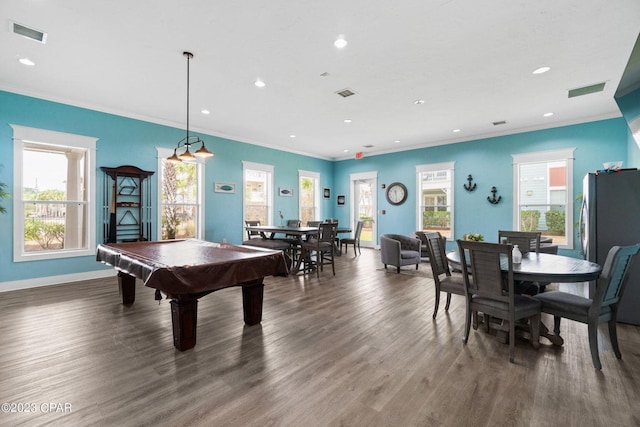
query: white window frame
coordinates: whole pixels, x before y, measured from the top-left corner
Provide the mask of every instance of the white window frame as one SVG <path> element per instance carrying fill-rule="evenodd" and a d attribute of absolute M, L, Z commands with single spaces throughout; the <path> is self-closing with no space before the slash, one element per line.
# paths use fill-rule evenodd
<path fill-rule="evenodd" d="M 519 166 L 523 164 L 538 163 L 550 163 L 558 161 L 566 161 L 566 174 L 565 229 L 566 244 L 557 246 L 561 249 L 574 249 L 573 202 L 573 164 L 575 147 L 565 149 L 516 154 L 512 154 L 513 162 L 513 224 L 513 230 L 519 230 L 520 226 L 520 181 Z"/>
<path fill-rule="evenodd" d="M 447 240 L 454 240 L 455 238 L 455 185 L 455 162 L 444 162 L 439 163 L 416 165 L 416 230 L 422 230 L 422 199 L 421 174 L 424 172 L 431 172 L 445 170 L 449 171 L 450 175 L 450 189 L 451 193 L 448 197 L 450 210 L 450 236 L 447 237 Z"/>
<path fill-rule="evenodd" d="M 273 224 L 274 212 L 274 165 L 263 164 L 246 161 L 242 161 L 243 166 L 242 183 L 242 201 L 243 199 L 242 216 L 243 220 L 242 225 L 242 231 L 245 232 L 244 227 L 244 222 L 246 207 L 246 197 L 245 193 L 246 189 L 246 170 L 253 170 L 267 173 L 267 220 L 269 224 L 263 224 L 265 225 L 269 225 Z"/>
<path fill-rule="evenodd" d="M 13 236 L 13 262 L 18 262 L 90 256 L 95 256 L 96 238 L 96 180 L 95 163 L 97 138 L 10 124 L 13 129 L 14 149 L 14 165 L 13 208 L 14 223 Z M 84 231 L 86 235 L 86 247 L 77 249 L 61 249 L 48 251 L 24 252 L 24 234 L 23 187 L 23 153 L 24 143 L 33 143 L 45 145 L 82 149 L 87 151 L 85 184 L 86 192 L 87 217 Z"/>
<path fill-rule="evenodd" d="M 298 185 L 299 189 L 298 194 L 301 195 L 302 191 L 300 184 L 301 178 L 308 178 L 314 181 L 313 208 L 314 214 L 314 220 L 318 220 L 321 218 L 320 205 L 321 205 L 320 200 L 320 179 L 321 175 L 317 172 L 301 170 L 298 170 Z M 301 197 L 298 197 L 298 205 L 299 212 L 298 217 L 301 218 L 302 214 Z"/>
<path fill-rule="evenodd" d="M 195 162 L 197 165 L 197 208 L 196 229 L 195 238 L 200 239 L 204 239 L 205 198 L 205 158 L 196 158 Z M 157 239 L 160 239 L 162 235 L 162 183 L 162 160 L 165 160 L 175 153 L 173 149 L 160 147 L 156 147 L 158 157 L 157 168 L 157 195 L 158 205 L 157 209 L 156 232 Z"/>

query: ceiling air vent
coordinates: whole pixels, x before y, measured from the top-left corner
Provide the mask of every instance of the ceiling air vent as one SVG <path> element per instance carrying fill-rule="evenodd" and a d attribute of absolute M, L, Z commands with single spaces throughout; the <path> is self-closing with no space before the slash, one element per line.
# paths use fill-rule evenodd
<path fill-rule="evenodd" d="M 506 124 L 506 121 L 502 120 L 503 121 L 499 121 L 493 122 L 494 127 L 495 126 L 502 125 Z"/>
<path fill-rule="evenodd" d="M 605 86 L 605 82 L 592 85 L 574 89 L 568 91 L 568 98 L 580 96 L 603 91 Z"/>
<path fill-rule="evenodd" d="M 367 144 L 362 146 L 365 148 L 372 148 L 375 146 L 371 144 Z"/>
<path fill-rule="evenodd" d="M 349 89 L 343 89 L 334 93 L 338 94 L 344 98 L 354 95 L 356 93 Z"/>
<path fill-rule="evenodd" d="M 38 30 L 24 26 L 15 22 L 12 22 L 12 27 L 13 33 L 24 37 L 38 42 L 44 44 L 46 44 L 47 34 Z"/>

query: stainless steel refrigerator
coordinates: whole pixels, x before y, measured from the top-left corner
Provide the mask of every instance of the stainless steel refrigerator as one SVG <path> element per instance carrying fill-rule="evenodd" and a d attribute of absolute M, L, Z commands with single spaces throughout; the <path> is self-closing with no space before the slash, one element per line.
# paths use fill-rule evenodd
<path fill-rule="evenodd" d="M 640 242 L 640 172 L 636 169 L 627 169 L 611 173 L 588 173 L 583 180 L 583 200 L 579 225 L 582 248 L 585 259 L 603 265 L 611 246 L 622 246 L 635 244 Z M 618 321 L 636 325 L 640 325 L 640 256 L 636 256 L 630 267 L 628 282 L 619 306 Z M 590 295 L 594 294 L 595 282 L 590 285 Z"/>

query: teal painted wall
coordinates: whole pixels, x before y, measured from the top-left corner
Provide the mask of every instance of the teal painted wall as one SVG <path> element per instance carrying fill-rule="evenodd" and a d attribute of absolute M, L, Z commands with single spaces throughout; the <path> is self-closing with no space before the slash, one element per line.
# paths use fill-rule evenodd
<path fill-rule="evenodd" d="M 406 184 L 411 195 L 404 205 L 395 208 L 386 202 L 383 190 L 378 189 L 379 209 L 386 209 L 387 215 L 378 215 L 378 233 L 413 233 L 415 226 L 415 165 L 455 161 L 455 216 L 456 238 L 468 232 L 481 232 L 490 241 L 496 240 L 497 229 L 512 227 L 512 154 L 575 147 L 574 192 L 579 193 L 583 175 L 601 168 L 603 161 L 618 160 L 628 161 L 629 131 L 623 118 L 552 129 L 368 157 L 361 160 L 327 161 L 202 134 L 215 156 L 206 163 L 205 236 L 206 240 L 221 241 L 224 237 L 231 243 L 240 243 L 244 236 L 242 228 L 242 160 L 274 165 L 274 187 L 293 187 L 297 194 L 297 173 L 299 169 L 320 172 L 322 188 L 331 188 L 332 199 L 321 201 L 322 217 L 337 217 L 343 224 L 349 221 L 349 206 L 335 206 L 336 194 L 349 195 L 349 177 L 350 173 L 378 171 L 378 184 L 400 181 Z M 97 167 L 133 164 L 143 169 L 157 171 L 156 146 L 171 148 L 184 136 L 184 130 L 0 91 L 0 177 L 0 181 L 8 184 L 11 193 L 13 184 L 13 149 L 11 124 L 98 137 Z M 92 271 L 104 268 L 91 257 L 45 261 L 12 263 L 13 216 L 11 200 L 4 200 L 9 213 L 0 216 L 0 283 L 14 281 Z M 280 197 L 275 195 L 275 211 L 282 210 L 286 218 L 297 214 L 297 197 Z M 237 194 L 214 193 L 213 182 L 231 182 L 237 185 Z M 503 199 L 497 206 L 486 202 L 491 186 L 496 186 Z M 470 194 L 462 188 L 468 174 L 472 174 L 479 188 Z M 102 174 L 98 172 L 97 201 L 102 200 Z M 154 197 L 157 191 L 157 175 L 152 178 Z M 102 227 L 98 227 L 97 241 L 102 242 Z M 575 249 L 571 254 L 579 256 Z"/>
<path fill-rule="evenodd" d="M 382 189 L 378 188 L 378 210 L 386 210 L 387 214 L 377 216 L 378 234 L 392 233 L 411 234 L 416 226 L 416 165 L 446 162 L 455 162 L 455 194 L 454 198 L 455 216 L 455 239 L 467 233 L 482 233 L 487 241 L 496 241 L 498 229 L 513 229 L 513 181 L 512 154 L 554 150 L 575 147 L 574 174 L 574 199 L 581 190 L 583 175 L 602 168 L 603 162 L 614 160 L 627 160 L 627 135 L 626 122 L 621 118 L 557 128 L 408 151 L 398 153 L 366 157 L 360 160 L 348 160 L 336 162 L 334 178 L 338 192 L 349 194 L 349 174 L 356 172 L 378 171 L 378 184 L 402 181 L 408 188 L 410 195 L 406 203 L 400 207 L 393 206 L 387 203 Z M 495 206 L 486 200 L 495 185 L 503 201 Z M 463 188 L 470 173 L 478 186 L 475 192 L 467 192 Z M 338 216 L 341 221 L 348 219 L 350 206 L 346 206 Z M 579 256 L 579 250 L 563 251 L 567 255 Z M 574 210 L 574 217 L 577 221 L 578 212 Z M 450 242 L 448 246 L 451 250 L 455 246 Z"/>
<path fill-rule="evenodd" d="M 183 138 L 184 130 L 29 97 L 0 91 L 0 181 L 8 185 L 9 193 L 13 193 L 13 134 L 11 124 L 89 136 L 98 138 L 96 166 L 97 176 L 97 202 L 101 204 L 103 179 L 100 166 L 113 167 L 128 164 L 156 172 L 151 181 L 154 201 L 153 211 L 157 212 L 156 196 L 157 192 L 157 147 L 174 148 L 177 142 Z M 201 135 L 216 156 L 207 161 L 205 176 L 205 240 L 220 241 L 225 238 L 231 243 L 241 243 L 244 237 L 242 217 L 242 160 L 274 165 L 274 187 L 294 187 L 294 197 L 274 197 L 275 211 L 281 210 L 286 217 L 297 217 L 298 169 L 321 173 L 321 188 L 331 188 L 333 184 L 333 162 L 262 147 L 207 135 Z M 2 204 L 8 209 L 7 215 L 0 215 L 0 283 L 42 277 L 62 275 L 92 271 L 105 268 L 92 257 L 13 263 L 13 200 L 3 200 Z M 214 182 L 227 182 L 236 183 L 236 194 L 214 193 Z M 321 211 L 323 216 L 332 217 L 334 207 L 330 200 L 321 199 Z M 98 244 L 103 241 L 100 212 L 99 208 L 96 226 Z"/>

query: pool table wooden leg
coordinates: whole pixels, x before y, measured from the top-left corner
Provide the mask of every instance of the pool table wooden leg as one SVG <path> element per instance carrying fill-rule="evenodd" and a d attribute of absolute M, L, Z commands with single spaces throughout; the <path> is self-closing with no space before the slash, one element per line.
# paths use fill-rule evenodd
<path fill-rule="evenodd" d="M 173 331 L 173 336 L 174 346 L 180 351 L 184 351 L 194 347 L 196 343 L 197 313 L 197 308 L 198 300 L 195 298 L 181 296 L 181 298 L 175 298 L 170 301 L 171 307 Z"/>
<path fill-rule="evenodd" d="M 263 296 L 264 286 L 262 278 L 242 284 L 244 321 L 249 326 L 261 323 L 262 318 Z"/>
<path fill-rule="evenodd" d="M 122 272 L 118 272 L 118 281 L 120 294 L 122 298 L 122 305 L 130 305 L 134 303 L 135 299 L 135 284 L 136 280 L 135 276 L 130 275 Z"/>

